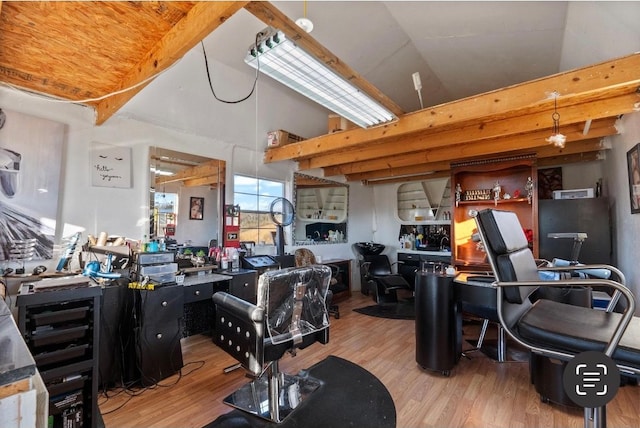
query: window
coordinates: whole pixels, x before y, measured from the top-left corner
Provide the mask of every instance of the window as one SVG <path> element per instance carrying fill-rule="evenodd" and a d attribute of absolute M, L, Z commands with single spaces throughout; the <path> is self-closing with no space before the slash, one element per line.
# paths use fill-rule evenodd
<path fill-rule="evenodd" d="M 154 193 L 153 210 L 153 216 L 151 220 L 150 231 L 150 237 L 172 237 L 175 233 L 175 228 L 177 223 L 178 203 L 178 194 L 174 193 L 156 192 Z"/>
<path fill-rule="evenodd" d="M 271 219 L 269 212 L 272 201 L 279 197 L 284 197 L 284 183 L 276 181 L 269 180 L 238 175 L 234 175 L 234 204 L 240 205 L 240 241 L 252 241 L 258 244 L 265 244 L 270 245 L 274 244 L 274 238 L 276 230 L 276 226 Z"/>

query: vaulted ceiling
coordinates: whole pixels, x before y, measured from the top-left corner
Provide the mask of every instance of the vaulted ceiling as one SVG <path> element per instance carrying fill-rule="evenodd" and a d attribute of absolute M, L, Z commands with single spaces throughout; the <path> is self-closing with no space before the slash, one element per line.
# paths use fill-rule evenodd
<path fill-rule="evenodd" d="M 168 68 L 211 33 L 220 30 L 232 16 L 257 27 L 273 24 L 396 112 L 399 120 L 383 126 L 328 134 L 266 151 L 264 162 L 297 161 L 300 171 L 321 168 L 326 176 L 341 176 L 370 184 L 447 175 L 451 161 L 527 152 L 537 153 L 540 165 L 600 159 L 605 148 L 602 137 L 619 133 L 614 124 L 621 115 L 640 109 L 640 54 L 600 58 L 598 63 L 558 74 L 563 40 L 577 31 L 569 28 L 568 2 L 309 2 L 308 14 L 317 24 L 312 36 L 301 31 L 292 21 L 302 13 L 302 2 L 77 2 L 0 2 L 0 83 L 95 108 L 97 125 L 106 121 L 150 82 L 157 73 Z M 562 133 L 568 137 L 563 150 L 547 143 L 556 101 Z M 616 25 L 640 40 L 632 16 L 639 10 L 636 2 L 628 2 L 629 13 L 615 15 Z M 409 76 L 415 71 L 421 71 L 426 106 L 421 108 Z M 589 42 L 590 31 L 584 31 L 585 44 Z M 220 61 L 225 48 L 216 53 Z"/>

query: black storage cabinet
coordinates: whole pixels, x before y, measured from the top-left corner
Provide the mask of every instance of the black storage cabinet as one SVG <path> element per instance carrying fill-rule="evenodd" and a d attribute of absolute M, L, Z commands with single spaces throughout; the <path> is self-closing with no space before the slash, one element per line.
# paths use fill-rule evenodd
<path fill-rule="evenodd" d="M 97 402 L 100 316 L 100 299 L 102 292 L 101 286 L 66 287 L 61 289 L 36 292 L 31 291 L 27 284 L 23 284 L 17 297 L 18 317 L 18 327 L 35 361 L 49 394 L 49 426 L 53 428 L 74 427 L 96 427 L 100 418 Z"/>
<path fill-rule="evenodd" d="M 455 296 L 455 288 L 453 284 L 453 277 L 443 274 L 418 271 L 415 276 L 415 304 L 416 360 L 419 366 L 425 369 L 440 372 L 446 376 L 450 375 L 450 370 L 455 366 L 461 354 L 461 338 L 459 332 L 461 328 L 461 319 L 458 315 L 458 307 Z"/>
<path fill-rule="evenodd" d="M 128 349 L 129 359 L 135 361 L 134 366 L 142 386 L 151 386 L 181 370 L 183 363 L 181 347 L 183 313 L 184 305 L 184 293 L 182 285 L 168 285 L 151 290 L 129 290 L 133 299 L 133 340 L 128 342 L 134 347 Z"/>

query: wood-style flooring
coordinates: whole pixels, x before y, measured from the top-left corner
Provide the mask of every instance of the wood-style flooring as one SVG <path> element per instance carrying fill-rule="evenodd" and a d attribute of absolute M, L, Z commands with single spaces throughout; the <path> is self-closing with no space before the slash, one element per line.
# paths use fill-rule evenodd
<path fill-rule="evenodd" d="M 298 352 L 296 356 L 285 355 L 280 364 L 281 370 L 292 373 L 308 367 L 330 355 L 342 357 L 360 365 L 378 377 L 388 389 L 395 403 L 398 427 L 583 427 L 583 413 L 581 409 L 542 403 L 530 381 L 528 362 L 498 363 L 478 351 L 461 358 L 449 377 L 421 369 L 415 362 L 415 330 L 413 321 L 374 318 L 356 313 L 351 309 L 373 304 L 372 299 L 357 292 L 348 300 L 340 303 L 340 320 L 331 319 L 330 342 L 326 345 L 316 344 Z M 165 379 L 157 387 L 134 391 L 111 390 L 100 395 L 99 404 L 106 428 L 143 427 L 169 427 L 174 428 L 201 427 L 232 409 L 222 403 L 222 399 L 248 381 L 241 368 L 225 375 L 222 370 L 236 361 L 216 347 L 207 335 L 197 335 L 182 340 L 184 366 L 181 374 Z M 622 387 L 607 408 L 607 427 L 640 427 L 640 386 L 628 385 Z M 465 337 L 472 333 L 469 328 L 465 328 Z M 462 349 L 472 348 L 465 342 Z"/>

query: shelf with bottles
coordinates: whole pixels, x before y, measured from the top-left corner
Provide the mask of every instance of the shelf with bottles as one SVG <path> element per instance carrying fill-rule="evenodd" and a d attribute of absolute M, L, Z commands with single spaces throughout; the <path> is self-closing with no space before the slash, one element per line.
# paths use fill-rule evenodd
<path fill-rule="evenodd" d="M 451 244 L 451 227 L 450 223 L 442 224 L 421 224 L 401 225 L 398 238 L 400 243 L 401 248 L 410 250 L 433 251 L 449 251 Z"/>
<path fill-rule="evenodd" d="M 397 190 L 396 207 L 397 216 L 401 223 L 406 224 L 407 222 L 428 224 L 435 223 L 449 224 L 451 217 L 451 202 L 450 179 L 446 177 L 421 181 L 411 182 L 400 184 Z"/>
<path fill-rule="evenodd" d="M 491 208 L 516 212 L 524 230 L 531 238 L 530 245 L 535 257 L 538 253 L 537 195 L 533 178 L 537 178 L 536 161 L 533 155 L 524 155 L 509 158 L 480 160 L 452 165 L 452 184 L 454 191 L 453 221 L 452 230 L 453 234 L 452 249 L 454 262 L 457 266 L 477 268 L 488 267 L 485 253 L 477 241 L 477 228 L 472 214 L 476 211 Z"/>
<path fill-rule="evenodd" d="M 304 222 L 316 222 L 320 221 L 325 222 L 341 223 L 346 221 L 347 211 L 347 198 L 346 187 L 336 187 L 334 188 L 320 188 L 298 189 L 296 197 L 296 214 L 298 219 Z"/>

